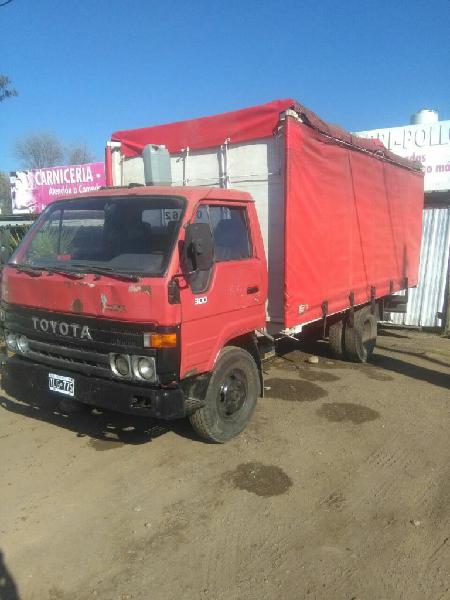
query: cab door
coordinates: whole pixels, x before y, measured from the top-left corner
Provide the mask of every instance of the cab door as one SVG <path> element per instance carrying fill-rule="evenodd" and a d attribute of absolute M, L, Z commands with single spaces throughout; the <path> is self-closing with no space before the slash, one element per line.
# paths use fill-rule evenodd
<path fill-rule="evenodd" d="M 230 203 L 210 202 L 200 204 L 194 222 L 209 223 L 213 236 L 215 257 L 213 267 L 208 271 L 200 271 L 189 277 L 188 283 L 180 292 L 182 316 L 181 336 L 182 340 L 182 355 L 181 376 L 208 371 L 212 368 L 219 351 L 228 340 L 263 326 L 265 319 L 263 280 L 264 262 L 256 254 L 250 223 L 247 203 Z"/>

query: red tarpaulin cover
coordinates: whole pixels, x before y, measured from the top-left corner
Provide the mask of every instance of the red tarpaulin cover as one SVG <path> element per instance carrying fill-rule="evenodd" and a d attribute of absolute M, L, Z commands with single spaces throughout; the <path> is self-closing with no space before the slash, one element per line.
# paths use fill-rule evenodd
<path fill-rule="evenodd" d="M 378 141 L 359 138 L 334 125 L 327 124 L 311 111 L 291 98 L 254 107 L 203 118 L 114 133 L 111 139 L 121 142 L 121 152 L 128 157 L 139 155 L 147 144 L 164 144 L 171 153 L 179 153 L 183 148 L 202 149 L 221 146 L 226 140 L 232 144 L 270 137 L 278 130 L 281 113 L 292 109 L 302 122 L 288 116 L 285 133 L 286 141 L 285 273 L 284 326 L 291 327 L 321 318 L 324 302 L 329 314 L 349 308 L 351 291 L 356 305 L 368 302 L 373 292 L 377 298 L 406 287 L 406 277 L 410 286 L 417 285 L 423 201 L 423 178 L 420 165 L 393 154 Z"/>
<path fill-rule="evenodd" d="M 136 129 L 119 131 L 112 134 L 111 140 L 121 142 L 121 151 L 127 158 L 139 155 L 147 144 L 165 145 L 170 153 L 178 153 L 188 147 L 192 150 L 219 146 L 227 140 L 232 144 L 271 136 L 279 125 L 280 114 L 289 109 L 293 110 L 307 123 L 320 132 L 357 147 L 381 154 L 401 164 L 413 164 L 389 152 L 379 141 L 360 138 L 349 133 L 337 126 L 326 123 L 310 110 L 293 99 L 281 99 L 257 106 L 207 117 Z"/>
<path fill-rule="evenodd" d="M 285 278 L 285 327 L 291 327 L 323 317 L 322 306 L 326 301 L 328 313 L 340 312 L 350 305 L 349 295 L 353 290 L 355 305 L 370 301 L 372 287 L 377 298 L 389 294 L 393 285 L 393 292 L 405 288 L 406 277 L 410 286 L 416 286 L 419 262 L 423 201 L 423 176 L 421 172 L 401 167 L 335 142 L 316 131 L 288 118 L 286 130 Z"/>

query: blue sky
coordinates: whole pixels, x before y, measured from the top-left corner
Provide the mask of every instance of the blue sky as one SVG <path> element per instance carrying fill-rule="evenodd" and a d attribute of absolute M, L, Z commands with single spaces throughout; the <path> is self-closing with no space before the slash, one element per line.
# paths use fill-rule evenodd
<path fill-rule="evenodd" d="M 284 97 L 294 97 L 323 117 L 352 131 L 407 124 L 410 114 L 423 107 L 438 108 L 442 119 L 450 119 L 450 0 L 335 0 L 295 1 L 249 0 L 219 2 L 164 0 L 15 0 L 0 9 L 0 71 L 11 78 L 20 96 L 0 104 L 0 171 L 17 169 L 13 151 L 14 140 L 30 132 L 51 131 L 67 143 L 84 141 L 101 160 L 105 142 L 113 131 L 223 112 Z"/>

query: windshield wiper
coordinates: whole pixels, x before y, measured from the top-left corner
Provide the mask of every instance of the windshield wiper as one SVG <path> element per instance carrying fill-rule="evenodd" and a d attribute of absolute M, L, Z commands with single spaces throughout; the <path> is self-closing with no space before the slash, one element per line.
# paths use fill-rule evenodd
<path fill-rule="evenodd" d="M 40 268 L 25 265 L 15 264 L 11 264 L 10 266 L 14 268 L 19 272 L 23 272 L 31 276 L 36 277 L 42 276 L 43 272 Z"/>
<path fill-rule="evenodd" d="M 11 266 L 19 271 L 24 272 L 32 276 L 37 277 L 41 276 L 45 272 L 59 274 L 72 278 L 77 279 L 84 278 L 85 274 L 73 271 L 66 270 L 48 266 L 44 267 L 35 267 L 28 265 L 22 265 L 18 264 L 16 265 L 9 265 Z"/>
<path fill-rule="evenodd" d="M 71 264 L 72 267 L 77 268 L 81 268 L 85 272 L 100 275 L 104 275 L 112 277 L 120 280 L 127 281 L 133 281 L 135 282 L 140 280 L 139 276 L 133 274 L 120 272 L 116 271 L 110 267 L 100 267 L 94 266 L 87 264 L 81 263 Z"/>
<path fill-rule="evenodd" d="M 85 277 L 85 273 L 81 273 L 69 270 L 65 270 L 54 267 L 42 267 L 42 270 L 51 274 L 56 273 L 54 274 L 59 274 L 75 279 L 80 279 L 84 277 Z"/>

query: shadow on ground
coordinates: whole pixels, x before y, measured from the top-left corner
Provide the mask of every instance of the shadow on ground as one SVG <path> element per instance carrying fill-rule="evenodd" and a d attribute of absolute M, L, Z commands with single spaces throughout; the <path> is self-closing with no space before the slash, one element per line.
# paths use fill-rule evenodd
<path fill-rule="evenodd" d="M 398 332 L 399 331 L 394 331 L 391 329 L 385 329 L 379 328 L 377 334 L 378 336 L 385 337 L 391 337 L 399 339 L 410 339 L 409 336 Z"/>
<path fill-rule="evenodd" d="M 377 347 L 381 349 L 386 350 L 389 352 L 401 354 L 410 356 L 414 357 L 445 367 L 450 368 L 450 362 L 448 361 L 433 357 L 428 355 L 426 351 L 411 351 L 406 349 L 400 348 L 394 348 L 380 344 L 377 344 Z"/>
<path fill-rule="evenodd" d="M 16 585 L 12 576 L 5 564 L 3 554 L 0 550 L 0 600 L 20 600 L 20 598 Z"/>
<path fill-rule="evenodd" d="M 135 445 L 147 443 L 171 431 L 181 436 L 195 441 L 199 441 L 186 419 L 174 421 L 160 421 L 146 417 L 129 415 L 86 406 L 86 410 L 80 413 L 72 414 L 66 414 L 59 409 L 59 401 L 47 396 L 36 396 L 31 403 L 19 395 L 15 398 L 2 395 L 0 399 L 0 407 L 10 412 L 62 427 L 73 432 L 79 437 L 92 437 L 91 446 L 97 450 L 106 450 L 125 445 Z"/>
<path fill-rule="evenodd" d="M 372 357 L 371 362 L 374 366 L 422 381 L 450 390 L 450 374 L 445 373 L 404 361 L 397 358 L 383 355 L 376 354 Z"/>
<path fill-rule="evenodd" d="M 372 379 L 387 380 L 392 379 L 387 373 L 392 372 L 447 389 L 450 389 L 450 374 L 424 366 L 420 366 L 407 360 L 408 356 L 444 367 L 448 367 L 449 363 L 428 356 L 420 351 L 412 351 L 393 348 L 387 345 L 379 345 L 367 364 L 353 363 L 331 357 L 328 343 L 323 340 L 301 340 L 285 339 L 280 342 L 277 348 L 277 355 L 291 363 L 310 368 L 304 362 L 307 356 L 312 354 L 323 359 L 314 369 L 343 368 L 351 368 L 363 373 Z M 399 353 L 407 359 L 405 361 L 396 356 L 390 356 L 385 353 Z M 381 336 L 389 334 L 385 337 L 392 337 L 392 332 L 380 329 Z M 393 337 L 402 337 L 411 339 L 406 335 L 397 334 Z"/>

